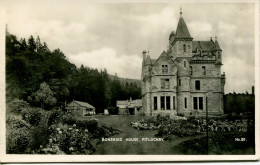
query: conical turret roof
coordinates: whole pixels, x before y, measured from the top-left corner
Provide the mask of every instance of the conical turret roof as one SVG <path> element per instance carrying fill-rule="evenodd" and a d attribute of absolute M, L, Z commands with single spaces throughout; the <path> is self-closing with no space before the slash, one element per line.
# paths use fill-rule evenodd
<path fill-rule="evenodd" d="M 182 16 L 182 14 L 179 19 L 179 20 L 176 32 L 176 37 L 174 38 L 179 39 L 184 39 L 182 38 L 186 39 L 188 38 L 191 39 L 189 38 L 193 39 L 192 38 L 187 27 L 185 22 Z"/>
<path fill-rule="evenodd" d="M 147 66 L 148 65 L 152 64 L 151 60 L 150 55 L 147 55 L 146 62 Z"/>
<path fill-rule="evenodd" d="M 217 40 L 215 40 L 215 43 L 212 49 L 214 51 L 222 51 Z"/>

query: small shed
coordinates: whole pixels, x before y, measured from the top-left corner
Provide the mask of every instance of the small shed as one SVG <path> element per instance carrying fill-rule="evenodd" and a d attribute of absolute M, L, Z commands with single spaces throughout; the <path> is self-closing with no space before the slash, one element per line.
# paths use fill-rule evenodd
<path fill-rule="evenodd" d="M 68 113 L 77 114 L 75 115 L 84 116 L 88 116 L 97 114 L 95 112 L 95 107 L 86 102 L 84 102 L 73 100 L 73 101 L 68 104 L 67 103 L 66 109 Z"/>
<path fill-rule="evenodd" d="M 141 113 L 140 109 L 142 108 L 142 101 L 141 99 L 133 100 L 130 97 L 130 100 L 125 100 L 117 101 L 118 113 L 121 115 L 140 115 Z"/>
<path fill-rule="evenodd" d="M 128 100 L 124 100 L 120 101 L 117 101 L 118 113 L 119 114 L 124 115 L 129 113 L 128 110 Z"/>

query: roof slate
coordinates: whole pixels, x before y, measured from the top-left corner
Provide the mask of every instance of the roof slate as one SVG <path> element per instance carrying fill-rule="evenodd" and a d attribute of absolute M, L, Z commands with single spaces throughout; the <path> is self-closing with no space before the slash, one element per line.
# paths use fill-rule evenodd
<path fill-rule="evenodd" d="M 185 22 L 182 16 L 179 18 L 179 20 L 176 32 L 176 37 L 175 37 L 176 39 L 185 38 L 185 39 L 188 38 L 192 38 L 189 32 Z"/>
<path fill-rule="evenodd" d="M 210 41 L 192 41 L 192 48 L 193 50 L 191 51 L 196 51 L 197 48 L 200 48 L 204 51 L 211 51 L 214 44 Z"/>
<path fill-rule="evenodd" d="M 147 65 L 152 64 L 151 59 L 149 55 L 148 54 L 146 60 L 146 64 L 149 64 Z"/>
<path fill-rule="evenodd" d="M 122 101 L 117 101 L 117 105 L 128 105 L 128 100 L 124 100 Z"/>
<path fill-rule="evenodd" d="M 212 50 L 215 50 L 213 51 L 217 50 L 216 51 L 221 50 L 221 49 L 217 40 L 216 40 Z"/>
<path fill-rule="evenodd" d="M 83 102 L 74 100 L 74 102 L 84 107 L 91 108 L 93 108 L 94 110 L 95 107 L 86 102 Z"/>

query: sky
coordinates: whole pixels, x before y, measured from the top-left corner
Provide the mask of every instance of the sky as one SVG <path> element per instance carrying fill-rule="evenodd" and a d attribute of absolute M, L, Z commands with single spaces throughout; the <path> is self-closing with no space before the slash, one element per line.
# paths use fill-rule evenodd
<path fill-rule="evenodd" d="M 255 9 L 254 3 L 166 3 L 145 2 L 139 3 L 112 3 L 77 1 L 63 1 L 25 1 L 21 2 L 15 1 L 10 2 L 1 0 L 0 5 L 6 9 L 6 19 L 8 31 L 20 38 L 27 38 L 31 35 L 35 36 L 40 36 L 42 42 L 46 42 L 48 46 L 51 50 L 59 48 L 63 51 L 69 61 L 75 64 L 79 67 L 82 64 L 89 67 L 96 68 L 100 70 L 106 68 L 109 74 L 113 74 L 117 73 L 118 77 L 141 79 L 142 50 L 149 50 L 151 58 L 158 58 L 162 51 L 167 50 L 169 34 L 176 30 L 180 13 L 180 5 L 182 8 L 182 14 L 193 40 L 208 40 L 212 37 L 217 37 L 222 50 L 223 63 L 222 70 L 226 75 L 225 93 L 233 92 L 240 93 L 247 91 L 251 94 L 251 86 L 255 84 L 255 19 L 254 17 Z"/>

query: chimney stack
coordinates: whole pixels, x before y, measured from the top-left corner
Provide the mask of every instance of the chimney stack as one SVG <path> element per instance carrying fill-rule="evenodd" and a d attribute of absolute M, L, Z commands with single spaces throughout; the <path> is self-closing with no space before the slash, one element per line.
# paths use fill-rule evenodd
<path fill-rule="evenodd" d="M 146 57 L 146 52 L 147 54 L 146 50 L 143 50 L 142 54 L 143 56 L 143 63 L 145 61 Z"/>

